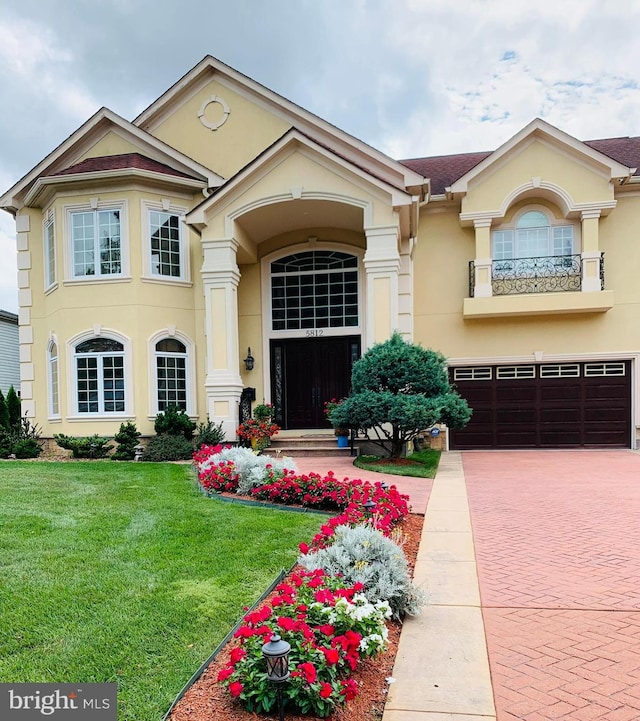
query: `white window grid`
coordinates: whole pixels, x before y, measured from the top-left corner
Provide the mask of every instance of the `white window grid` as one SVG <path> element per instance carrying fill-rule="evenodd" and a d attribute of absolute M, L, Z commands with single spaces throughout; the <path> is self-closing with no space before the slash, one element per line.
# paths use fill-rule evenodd
<path fill-rule="evenodd" d="M 179 278 L 183 277 L 182 243 L 181 232 L 180 215 L 172 212 L 155 210 L 149 210 L 149 221 L 151 264 L 151 275 L 166 276 L 172 278 Z"/>
<path fill-rule="evenodd" d="M 56 266 L 55 243 L 55 233 L 54 216 L 53 211 L 47 211 L 44 229 L 45 251 L 44 257 L 45 259 L 45 287 L 49 288 L 56 283 Z"/>
<path fill-rule="evenodd" d="M 76 374 L 77 412 L 81 414 L 97 414 L 120 413 L 125 411 L 124 351 L 108 351 L 101 353 L 90 352 L 76 354 Z"/>
<path fill-rule="evenodd" d="M 580 366 L 577 364 L 549 364 L 540 366 L 540 378 L 555 378 L 578 377 L 580 376 Z"/>
<path fill-rule="evenodd" d="M 492 368 L 489 366 L 484 366 L 482 367 L 460 367 L 454 369 L 454 380 L 492 380 Z"/>
<path fill-rule="evenodd" d="M 584 374 L 589 377 L 600 376 L 625 376 L 626 372 L 626 366 L 624 362 L 606 362 L 602 363 L 587 363 L 584 367 Z"/>
<path fill-rule="evenodd" d="M 71 225 L 73 268 L 73 274 L 75 278 L 88 277 L 102 277 L 122 274 L 121 210 L 117 208 L 74 211 L 70 213 Z"/>
<path fill-rule="evenodd" d="M 49 377 L 50 391 L 49 396 L 50 416 L 59 416 L 60 412 L 59 395 L 59 369 L 58 352 L 56 343 L 52 343 L 49 350 Z"/>
<path fill-rule="evenodd" d="M 496 378 L 501 379 L 536 378 L 535 366 L 531 365 L 532 366 L 501 366 L 496 369 Z"/>
<path fill-rule="evenodd" d="M 157 399 L 159 413 L 165 411 L 168 406 L 172 405 L 183 410 L 187 411 L 187 361 L 186 352 L 180 354 L 174 353 L 156 352 L 156 361 Z"/>

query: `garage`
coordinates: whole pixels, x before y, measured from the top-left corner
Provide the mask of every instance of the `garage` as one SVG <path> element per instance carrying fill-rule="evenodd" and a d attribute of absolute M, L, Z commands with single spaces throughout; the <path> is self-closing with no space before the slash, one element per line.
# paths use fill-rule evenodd
<path fill-rule="evenodd" d="M 450 377 L 455 389 L 466 399 L 473 410 L 472 418 L 465 429 L 450 432 L 450 449 L 580 448 L 585 447 L 629 448 L 631 444 L 631 361 L 608 361 L 604 362 L 571 362 L 559 364 L 495 365 L 450 368 Z"/>

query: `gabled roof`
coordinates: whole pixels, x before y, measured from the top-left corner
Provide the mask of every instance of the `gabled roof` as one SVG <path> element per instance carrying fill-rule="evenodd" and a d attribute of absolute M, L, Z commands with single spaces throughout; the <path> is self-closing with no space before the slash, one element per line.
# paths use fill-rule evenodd
<path fill-rule="evenodd" d="M 0 207 L 11 212 L 16 212 L 24 203 L 24 199 L 35 182 L 42 177 L 51 177 L 76 165 L 79 158 L 88 151 L 98 140 L 109 132 L 114 131 L 140 149 L 140 154 L 189 178 L 195 178 L 210 187 L 218 186 L 223 180 L 221 176 L 129 122 L 107 108 L 102 108 L 90 118 L 21 179 L 0 198 Z"/>
<path fill-rule="evenodd" d="M 214 77 L 221 82 L 283 119 L 298 130 L 353 163 L 358 162 L 368 172 L 384 178 L 388 182 L 393 182 L 397 185 L 420 188 L 424 183 L 424 178 L 408 166 L 403 165 L 376 149 L 255 81 L 212 56 L 208 55 L 146 109 L 133 121 L 135 125 L 152 133 L 157 126 L 185 96 Z"/>
<path fill-rule="evenodd" d="M 99 172 L 132 168 L 171 175 L 178 177 L 197 179 L 194 175 L 187 174 L 138 153 L 129 153 L 116 155 L 92 157 L 52 174 L 54 176 Z"/>
<path fill-rule="evenodd" d="M 394 205 L 408 207 L 418 201 L 407 190 L 373 174 L 338 154 L 293 127 L 236 174 L 190 211 L 187 215 L 187 221 L 197 227 L 204 224 L 205 213 L 213 206 L 234 193 L 241 192 L 247 180 L 254 182 L 261 169 L 269 166 L 271 162 L 278 162 L 278 158 L 295 148 L 302 148 L 313 151 L 319 156 L 329 160 L 336 168 L 358 178 L 370 187 L 372 186 L 390 195 Z M 281 200 L 290 200 L 294 197 L 305 198 L 305 189 L 301 187 L 297 189 L 287 189 Z M 272 195 L 270 201 L 276 201 Z M 311 196 L 316 197 L 311 190 Z M 327 196 L 327 192 L 320 195 Z M 294 196 L 294 192 L 300 193 Z"/>
<path fill-rule="evenodd" d="M 503 145 L 494 151 L 489 151 L 401 160 L 401 163 L 430 178 L 432 195 L 442 195 L 449 187 L 454 192 L 463 192 L 469 181 L 528 138 L 536 136 L 546 137 L 556 143 L 563 144 L 573 152 L 587 156 L 592 161 L 608 169 L 612 177 L 627 178 L 633 174 L 638 175 L 640 166 L 640 138 L 623 138 L 605 139 L 581 142 L 569 135 L 540 119 L 535 119 Z"/>

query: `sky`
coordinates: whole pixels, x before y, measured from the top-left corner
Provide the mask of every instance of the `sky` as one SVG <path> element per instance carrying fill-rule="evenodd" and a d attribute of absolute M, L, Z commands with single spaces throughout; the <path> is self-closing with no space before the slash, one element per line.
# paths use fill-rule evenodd
<path fill-rule="evenodd" d="M 209 54 L 396 159 L 496 149 L 536 116 L 582 140 L 640 135 L 640 45 L 636 31 L 640 24 L 640 0 L 413 0 L 114 0 L 0 0 L 0 194 L 6 191 L 103 105 L 130 121 L 203 58 Z M 0 213 L 0 309 L 17 312 L 14 220 L 8 213 Z"/>

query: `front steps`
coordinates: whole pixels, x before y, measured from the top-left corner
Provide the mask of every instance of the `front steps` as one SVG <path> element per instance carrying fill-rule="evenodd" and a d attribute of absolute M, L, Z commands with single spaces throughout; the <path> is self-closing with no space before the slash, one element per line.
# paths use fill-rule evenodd
<path fill-rule="evenodd" d="M 270 446 L 263 451 L 263 455 L 277 456 L 302 457 L 318 456 L 351 457 L 351 447 L 342 448 L 337 446 L 337 439 L 332 431 L 315 430 L 303 431 L 282 431 L 273 438 Z M 354 445 L 354 455 L 358 454 L 358 446 L 357 441 Z"/>

